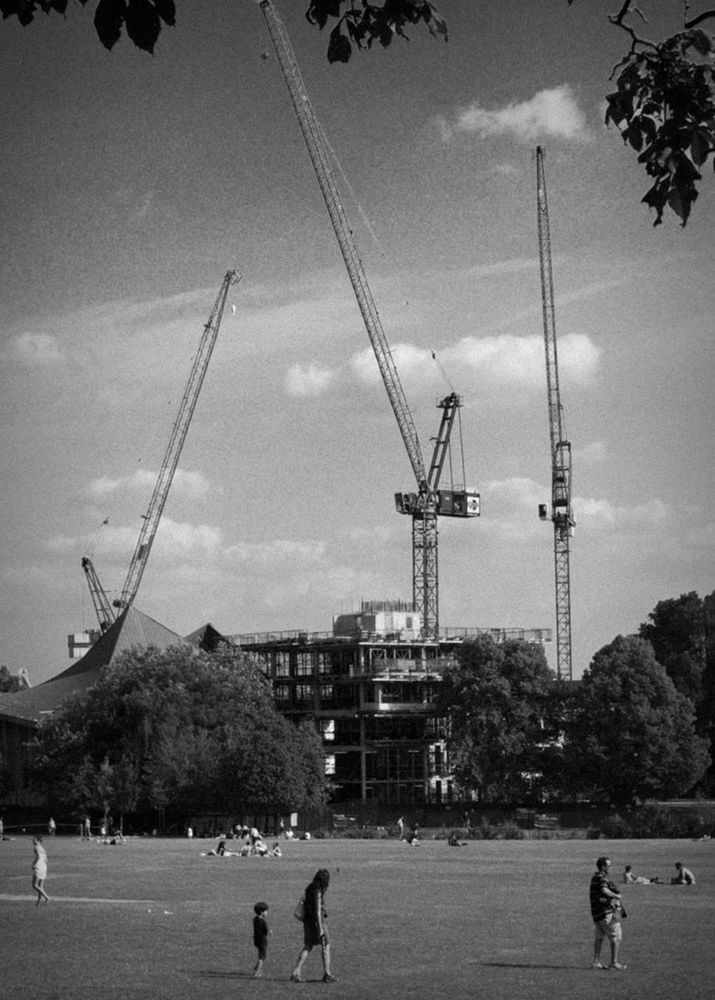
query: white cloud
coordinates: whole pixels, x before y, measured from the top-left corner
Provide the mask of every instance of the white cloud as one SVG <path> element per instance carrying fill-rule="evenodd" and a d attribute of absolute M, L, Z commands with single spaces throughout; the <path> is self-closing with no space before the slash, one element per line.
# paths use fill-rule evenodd
<path fill-rule="evenodd" d="M 105 476 L 92 480 L 86 488 L 87 495 L 93 499 L 100 500 L 124 491 L 139 492 L 147 492 L 152 490 L 157 480 L 158 472 L 146 469 L 139 469 L 129 476 L 112 479 Z M 209 491 L 209 483 L 200 472 L 184 470 L 178 467 L 174 474 L 171 489 L 171 493 L 191 498 L 200 498 L 206 496 Z"/>
<path fill-rule="evenodd" d="M 46 334 L 35 334 L 27 332 L 16 336 L 11 339 L 8 346 L 7 356 L 26 367 L 52 367 L 64 362 L 64 356 L 54 336 Z"/>
<path fill-rule="evenodd" d="M 459 367 L 470 371 L 492 385 L 501 386 L 516 385 L 520 386 L 541 387 L 545 378 L 544 339 L 539 335 L 520 337 L 509 334 L 497 336 L 463 338 L 455 346 L 441 350 L 440 355 L 452 368 Z M 561 380 L 583 385 L 592 381 L 598 370 L 601 352 L 585 334 L 568 334 L 558 339 L 559 376 Z"/>
<path fill-rule="evenodd" d="M 588 528 L 596 530 L 611 529 L 641 529 L 650 530 L 662 527 L 668 517 L 668 509 L 662 500 L 655 498 L 644 503 L 629 507 L 613 505 L 609 500 L 589 498 L 575 498 L 573 502 L 574 514 L 579 528 Z"/>
<path fill-rule="evenodd" d="M 400 377 L 418 377 L 422 374 L 426 377 L 431 377 L 433 373 L 432 351 L 411 344 L 405 343 L 399 343 L 390 349 L 392 357 Z M 372 384 L 378 383 L 381 377 L 372 347 L 368 347 L 352 357 L 350 364 L 352 370 L 359 380 Z"/>
<path fill-rule="evenodd" d="M 440 126 L 444 137 L 448 138 L 455 132 L 472 133 L 481 136 L 508 135 L 521 142 L 531 143 L 546 137 L 585 141 L 588 137 L 584 116 L 569 85 L 564 84 L 557 87 L 540 91 L 528 100 L 518 103 L 512 102 L 501 108 L 489 110 L 475 103 L 459 112 L 452 123 L 441 121 Z"/>
<path fill-rule="evenodd" d="M 180 558 L 190 554 L 192 559 L 202 552 L 204 557 L 213 557 L 220 551 L 221 533 L 219 529 L 203 524 L 192 524 L 185 522 L 177 522 L 163 516 L 157 531 L 155 544 L 152 550 L 152 556 L 158 555 L 164 559 Z"/>
<path fill-rule="evenodd" d="M 461 371 L 479 379 L 485 384 L 498 388 L 513 386 L 542 389 L 545 378 L 544 344 L 542 335 L 519 336 L 504 334 L 481 337 L 465 337 L 452 346 L 441 347 L 439 357 L 453 373 Z M 600 350 L 586 334 L 571 333 L 560 337 L 558 343 L 559 371 L 561 381 L 577 385 L 587 385 L 593 381 L 600 367 Z M 392 348 L 391 353 L 401 380 L 415 382 L 432 380 L 434 373 L 432 350 L 402 342 Z M 296 365 L 286 375 L 286 389 L 291 395 L 304 397 L 317 396 L 338 378 L 338 371 Z M 349 369 L 360 382 L 375 385 L 380 383 L 381 377 L 372 347 L 367 347 L 350 358 Z"/>
<path fill-rule="evenodd" d="M 331 384 L 334 380 L 336 373 L 326 368 L 311 363 L 307 365 L 295 364 L 287 372 L 285 378 L 285 391 L 291 396 L 304 398 L 321 395 Z"/>

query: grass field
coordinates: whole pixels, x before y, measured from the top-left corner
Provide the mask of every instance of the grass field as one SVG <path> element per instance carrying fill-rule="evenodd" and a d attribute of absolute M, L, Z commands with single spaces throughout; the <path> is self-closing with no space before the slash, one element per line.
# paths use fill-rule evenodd
<path fill-rule="evenodd" d="M 618 997 L 652 1000 L 704 1000 L 715 995 L 715 841 L 474 841 L 459 849 L 429 839 L 415 849 L 394 841 L 317 840 L 285 843 L 283 859 L 206 858 L 209 841 L 138 839 L 116 848 L 62 836 L 47 842 L 50 864 L 46 888 L 53 902 L 36 908 L 30 887 L 31 839 L 22 835 L 0 844 L 0 1000 L 136 1000 L 220 1000 L 239 997 L 274 998 L 328 992 L 335 998 L 359 1000 L 473 1000 L 549 1000 Z M 623 887 L 628 916 L 624 924 L 623 973 L 590 970 L 592 929 L 588 909 L 588 883 L 598 854 L 610 852 L 618 877 L 627 861 L 640 873 L 669 879 L 677 859 L 693 870 L 698 884 L 693 888 L 664 885 Z M 304 985 L 287 981 L 302 940 L 301 926 L 291 915 L 297 899 L 317 868 L 326 866 L 333 876 L 327 898 L 336 984 L 324 986 L 318 949 L 307 959 Z M 270 904 L 268 919 L 273 931 L 263 980 L 250 979 L 255 957 L 251 934 L 252 906 L 261 898 Z"/>

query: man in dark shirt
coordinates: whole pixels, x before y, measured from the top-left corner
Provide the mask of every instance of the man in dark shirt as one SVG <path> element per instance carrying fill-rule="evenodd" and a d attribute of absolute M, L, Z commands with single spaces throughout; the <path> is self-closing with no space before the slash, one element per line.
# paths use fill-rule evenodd
<path fill-rule="evenodd" d="M 589 890 L 590 909 L 595 931 L 592 968 L 597 969 L 609 968 L 618 971 L 622 971 L 627 967 L 618 961 L 622 938 L 621 919 L 621 897 L 615 885 L 609 879 L 611 860 L 606 857 L 599 857 L 596 862 L 596 871 L 591 879 Z M 604 967 L 601 962 L 601 949 L 605 937 L 609 940 L 611 957 L 610 966 Z"/>

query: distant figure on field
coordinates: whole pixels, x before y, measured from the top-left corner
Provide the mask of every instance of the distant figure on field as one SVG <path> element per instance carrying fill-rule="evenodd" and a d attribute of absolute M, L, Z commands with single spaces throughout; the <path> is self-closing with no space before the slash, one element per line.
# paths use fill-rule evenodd
<path fill-rule="evenodd" d="M 631 864 L 625 866 L 623 877 L 624 884 L 660 884 L 660 878 L 656 877 L 650 878 L 636 875 L 633 871 Z"/>
<path fill-rule="evenodd" d="M 186 833 L 188 839 L 193 839 L 194 833 L 193 829 L 190 825 L 189 827 L 188 825 Z"/>
<path fill-rule="evenodd" d="M 589 895 L 590 909 L 595 931 L 592 968 L 597 969 L 609 968 L 621 972 L 627 967 L 618 961 L 622 939 L 621 916 L 625 916 L 622 906 L 620 895 L 616 887 L 609 879 L 611 860 L 606 857 L 599 857 L 596 862 L 596 871 L 590 880 Z M 610 949 L 610 964 L 606 968 L 601 962 L 601 953 L 603 941 L 608 938 Z"/>
<path fill-rule="evenodd" d="M 404 821 L 402 817 L 399 817 L 397 821 L 398 835 L 398 840 L 404 840 Z"/>
<path fill-rule="evenodd" d="M 273 857 L 282 857 L 282 851 L 279 842 L 275 841 L 272 846 L 268 854 Z"/>
<path fill-rule="evenodd" d="M 32 866 L 32 888 L 37 894 L 37 900 L 36 905 L 40 905 L 42 899 L 49 903 L 50 899 L 43 887 L 44 881 L 47 876 L 48 863 L 46 850 L 43 844 L 42 837 L 40 834 L 33 837 L 34 856 Z"/>
<path fill-rule="evenodd" d="M 257 902 L 254 907 L 253 930 L 253 936 L 254 944 L 257 950 L 257 962 L 253 972 L 253 978 L 261 978 L 263 973 L 263 964 L 267 956 L 268 936 L 271 932 L 268 926 L 266 916 L 268 909 L 268 904 L 264 902 Z"/>
<path fill-rule="evenodd" d="M 407 839 L 407 843 L 411 846 L 416 846 L 418 843 L 418 825 L 415 821 L 411 825 L 410 833 Z"/>
<path fill-rule="evenodd" d="M 87 816 L 84 821 L 83 828 L 83 834 L 82 832 L 83 839 L 91 840 L 91 822 L 89 817 Z"/>
<path fill-rule="evenodd" d="M 676 862 L 675 867 L 677 871 L 677 875 L 671 879 L 671 884 L 695 885 L 695 880 L 693 872 L 683 866 L 682 862 Z"/>
<path fill-rule="evenodd" d="M 307 886 L 304 896 L 304 916 L 303 920 L 304 944 L 293 972 L 290 977 L 292 982 L 302 982 L 301 973 L 304 962 L 314 946 L 320 945 L 324 970 L 323 982 L 331 983 L 336 981 L 331 972 L 330 945 L 327 923 L 327 912 L 324 905 L 325 895 L 329 886 L 330 876 L 326 869 L 319 869 L 315 874 L 311 883 Z"/>
<path fill-rule="evenodd" d="M 50 837 L 55 836 L 56 830 L 56 823 L 54 818 L 50 817 L 48 824 L 48 833 Z"/>
<path fill-rule="evenodd" d="M 447 842 L 448 846 L 466 846 L 466 841 L 460 841 L 456 830 L 452 830 L 448 838 Z"/>

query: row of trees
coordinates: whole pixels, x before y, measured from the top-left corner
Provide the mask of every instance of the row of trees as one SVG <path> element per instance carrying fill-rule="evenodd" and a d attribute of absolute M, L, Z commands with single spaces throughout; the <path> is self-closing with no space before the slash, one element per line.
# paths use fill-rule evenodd
<path fill-rule="evenodd" d="M 641 799 L 715 793 L 712 753 L 715 734 L 715 592 L 702 600 L 695 592 L 659 603 L 636 635 L 620 636 L 597 652 L 580 682 L 558 682 L 539 646 L 517 641 L 496 644 L 488 635 L 464 644 L 441 686 L 439 711 L 450 719 L 450 766 L 459 787 L 485 801 L 527 801 L 537 796 L 571 801 L 580 796 L 622 805 Z M 296 726 L 276 711 L 269 682 L 249 657 L 232 649 L 210 654 L 178 646 L 165 652 L 134 650 L 107 667 L 94 687 L 73 696 L 41 724 L 31 748 L 32 781 L 54 811 L 170 812 L 176 819 L 203 812 L 243 815 L 320 809 L 328 795 L 321 742 L 311 722 Z"/>
<path fill-rule="evenodd" d="M 619 636 L 596 654 L 580 683 L 559 682 L 547 664 L 542 648 L 515 641 L 498 645 L 486 636 L 464 646 L 442 687 L 442 711 L 451 717 L 450 759 L 457 780 L 465 791 L 476 791 L 483 800 L 519 801 L 537 794 L 571 800 L 578 796 L 626 804 L 638 799 L 680 797 L 692 792 L 715 793 L 712 755 L 715 732 L 715 592 L 702 600 L 694 593 L 659 603 L 636 635 Z"/>
<path fill-rule="evenodd" d="M 245 654 L 226 650 L 212 655 L 180 646 L 160 653 L 155 649 L 126 653 L 105 669 L 95 686 L 68 699 L 63 706 L 42 722 L 30 751 L 33 786 L 45 797 L 50 808 L 63 815 L 68 810 L 121 814 L 150 810 L 180 818 L 203 812 L 243 815 L 313 809 L 323 804 L 326 792 L 322 746 L 313 726 L 295 726 L 276 711 L 268 682 Z"/>

